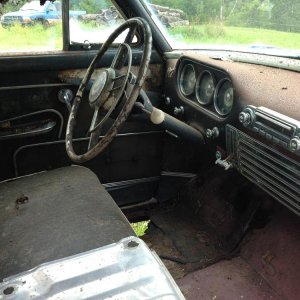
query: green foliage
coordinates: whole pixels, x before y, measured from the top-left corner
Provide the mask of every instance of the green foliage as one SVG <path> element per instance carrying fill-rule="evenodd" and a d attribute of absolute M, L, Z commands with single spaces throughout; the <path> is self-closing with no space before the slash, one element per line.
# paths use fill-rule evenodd
<path fill-rule="evenodd" d="M 3 14 L 14 11 L 17 11 L 28 1 L 24 0 L 18 0 L 20 1 L 8 2 L 6 3 L 1 5 L 0 8 L 0 17 Z"/>
<path fill-rule="evenodd" d="M 170 29 L 169 33 L 175 39 L 186 44 L 197 45 L 201 44 L 220 45 L 240 45 L 263 44 L 267 44 L 283 48 L 292 49 L 300 49 L 300 33 L 294 33 L 271 30 L 267 29 L 236 27 L 232 27 L 220 25 L 222 28 L 223 34 L 218 34 L 221 29 L 213 30 L 207 29 L 207 25 L 193 25 L 191 26 L 183 26 Z"/>
<path fill-rule="evenodd" d="M 0 51 L 37 51 L 58 50 L 62 50 L 62 26 L 60 22 L 57 24 L 46 28 L 41 24 L 37 24 L 33 26 L 28 27 L 24 27 L 18 24 L 11 27 L 5 29 L 0 25 Z"/>
<path fill-rule="evenodd" d="M 176 40 L 180 40 L 184 43 L 191 44 L 199 44 L 244 45 L 248 45 L 257 43 L 262 44 L 268 44 L 280 47 L 294 49 L 300 49 L 300 33 L 294 33 L 271 30 L 263 29 L 225 26 L 220 22 L 201 25 L 194 25 L 171 28 L 169 32 Z M 0 51 L 9 51 L 13 50 L 18 51 L 30 50 L 35 51 L 58 50 L 62 49 L 62 29 L 60 24 L 46 28 L 39 24 L 32 27 L 23 27 L 19 25 L 6 29 L 0 27 Z M 145 223 L 141 225 L 133 225 L 139 229 L 140 226 L 146 228 Z"/>
<path fill-rule="evenodd" d="M 300 1 L 288 0 L 147 0 L 151 3 L 183 10 L 190 22 L 195 25 L 209 24 L 217 22 L 222 22 L 228 26 L 249 27 L 271 29 L 283 31 L 300 32 Z"/>
<path fill-rule="evenodd" d="M 273 6 L 272 10 L 271 11 L 271 21 L 272 23 L 270 27 L 276 29 L 285 31 L 296 32 L 300 32 L 300 2 L 298 1 L 286 0 L 287 1 L 277 0 L 272 0 Z"/>
<path fill-rule="evenodd" d="M 227 30 L 224 25 L 220 22 L 211 22 L 204 25 L 199 25 L 183 26 L 172 28 L 169 32 L 174 39 L 178 41 L 182 41 L 184 43 L 197 44 L 210 43 L 217 43 L 221 39 L 226 38 Z"/>
<path fill-rule="evenodd" d="M 241 1 L 235 6 L 233 11 L 230 12 L 226 19 L 226 24 L 235 26 L 254 27 L 266 27 L 266 24 L 268 24 L 269 15 L 269 11 L 265 9 L 262 5 L 263 1 L 259 0 L 254 0 L 247 2 Z"/>
<path fill-rule="evenodd" d="M 131 223 L 131 225 L 134 231 L 138 237 L 140 237 L 144 235 L 148 228 L 148 223 L 149 225 L 150 220 L 148 221 L 143 221 L 135 223 Z"/>
<path fill-rule="evenodd" d="M 90 14 L 100 13 L 102 9 L 107 9 L 112 6 L 112 4 L 111 0 L 70 0 L 70 9 L 73 10 L 83 10 Z"/>
<path fill-rule="evenodd" d="M 225 27 L 222 22 L 211 22 L 205 25 L 204 26 L 204 31 L 206 36 L 210 38 L 214 38 L 219 39 L 217 38 L 223 37 L 227 34 L 226 33 Z"/>
<path fill-rule="evenodd" d="M 196 24 L 213 21 L 219 19 L 220 9 L 220 0 L 162 0 L 149 0 L 150 3 L 156 4 L 169 7 L 183 10 L 189 20 Z"/>

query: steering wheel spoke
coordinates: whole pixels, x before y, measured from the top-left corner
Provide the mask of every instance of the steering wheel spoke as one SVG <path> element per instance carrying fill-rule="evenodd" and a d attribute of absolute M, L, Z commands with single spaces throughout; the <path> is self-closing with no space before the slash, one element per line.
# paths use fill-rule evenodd
<path fill-rule="evenodd" d="M 90 137 L 88 146 L 88 150 L 90 150 L 96 146 L 99 141 L 99 137 L 100 133 L 98 131 L 102 130 L 101 129 L 101 128 L 97 130 L 92 133 Z"/>
<path fill-rule="evenodd" d="M 132 55 L 132 52 L 130 47 L 129 44 L 125 43 L 123 43 L 119 45 L 117 52 L 110 67 L 115 70 L 119 70 L 119 71 L 125 66 L 127 61 L 129 60 Z"/>
<path fill-rule="evenodd" d="M 99 115 L 100 115 L 99 111 L 99 107 L 96 107 L 94 111 L 93 117 L 90 125 L 89 132 L 89 133 L 93 132 L 96 126 L 99 122 Z"/>
<path fill-rule="evenodd" d="M 133 41 L 134 37 L 136 33 L 137 27 L 138 29 L 138 24 L 133 24 L 130 28 L 128 33 L 127 34 L 125 39 L 125 43 L 129 44 L 130 45 Z"/>

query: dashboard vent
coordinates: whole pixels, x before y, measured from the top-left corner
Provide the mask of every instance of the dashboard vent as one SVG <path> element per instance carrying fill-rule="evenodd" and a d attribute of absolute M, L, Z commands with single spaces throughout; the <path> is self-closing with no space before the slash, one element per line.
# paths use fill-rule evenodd
<path fill-rule="evenodd" d="M 233 160 L 234 165 L 239 171 L 243 175 L 263 189 L 281 203 L 300 216 L 300 165 L 297 161 L 293 160 L 288 157 L 258 141 L 229 125 L 226 125 L 226 145 L 228 153 L 232 153 L 234 157 Z"/>

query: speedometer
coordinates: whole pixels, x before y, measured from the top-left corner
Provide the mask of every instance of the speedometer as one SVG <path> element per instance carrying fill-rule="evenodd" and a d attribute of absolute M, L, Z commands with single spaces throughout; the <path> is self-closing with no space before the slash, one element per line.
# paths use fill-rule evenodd
<path fill-rule="evenodd" d="M 228 115 L 231 111 L 233 105 L 234 97 L 233 87 L 231 81 L 228 79 L 222 79 L 218 84 L 215 91 L 214 98 L 214 105 L 216 110 L 220 115 L 224 116 Z"/>
<path fill-rule="evenodd" d="M 196 73 L 194 68 L 192 64 L 188 64 L 184 66 L 181 73 L 179 81 L 179 86 L 180 90 L 184 96 L 189 96 L 193 93 L 195 89 L 196 79 Z"/>
<path fill-rule="evenodd" d="M 203 105 L 207 105 L 211 103 L 212 101 L 215 88 L 215 81 L 213 76 L 210 72 L 206 71 L 204 71 L 198 78 L 196 84 L 196 97 L 198 102 Z"/>

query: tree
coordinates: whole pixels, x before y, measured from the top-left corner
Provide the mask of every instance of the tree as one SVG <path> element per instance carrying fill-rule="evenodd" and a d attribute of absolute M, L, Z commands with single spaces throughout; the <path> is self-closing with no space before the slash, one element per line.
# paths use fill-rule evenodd
<path fill-rule="evenodd" d="M 266 1 L 260 0 L 253 0 L 251 1 L 236 1 L 231 11 L 228 15 L 226 22 L 229 25 L 241 26 L 246 27 L 266 27 L 269 22 L 269 18 L 270 16 L 268 10 L 265 9 L 264 2 Z"/>
<path fill-rule="evenodd" d="M 90 14 L 100 13 L 102 9 L 108 9 L 112 4 L 111 0 L 70 0 L 70 8 L 73 10 L 83 10 Z"/>
<path fill-rule="evenodd" d="M 271 24 L 270 26 L 271 28 L 283 31 L 300 32 L 300 2 L 298 1 L 286 0 L 287 1 L 277 0 L 272 0 L 273 6 L 272 10 L 271 11 Z"/>

